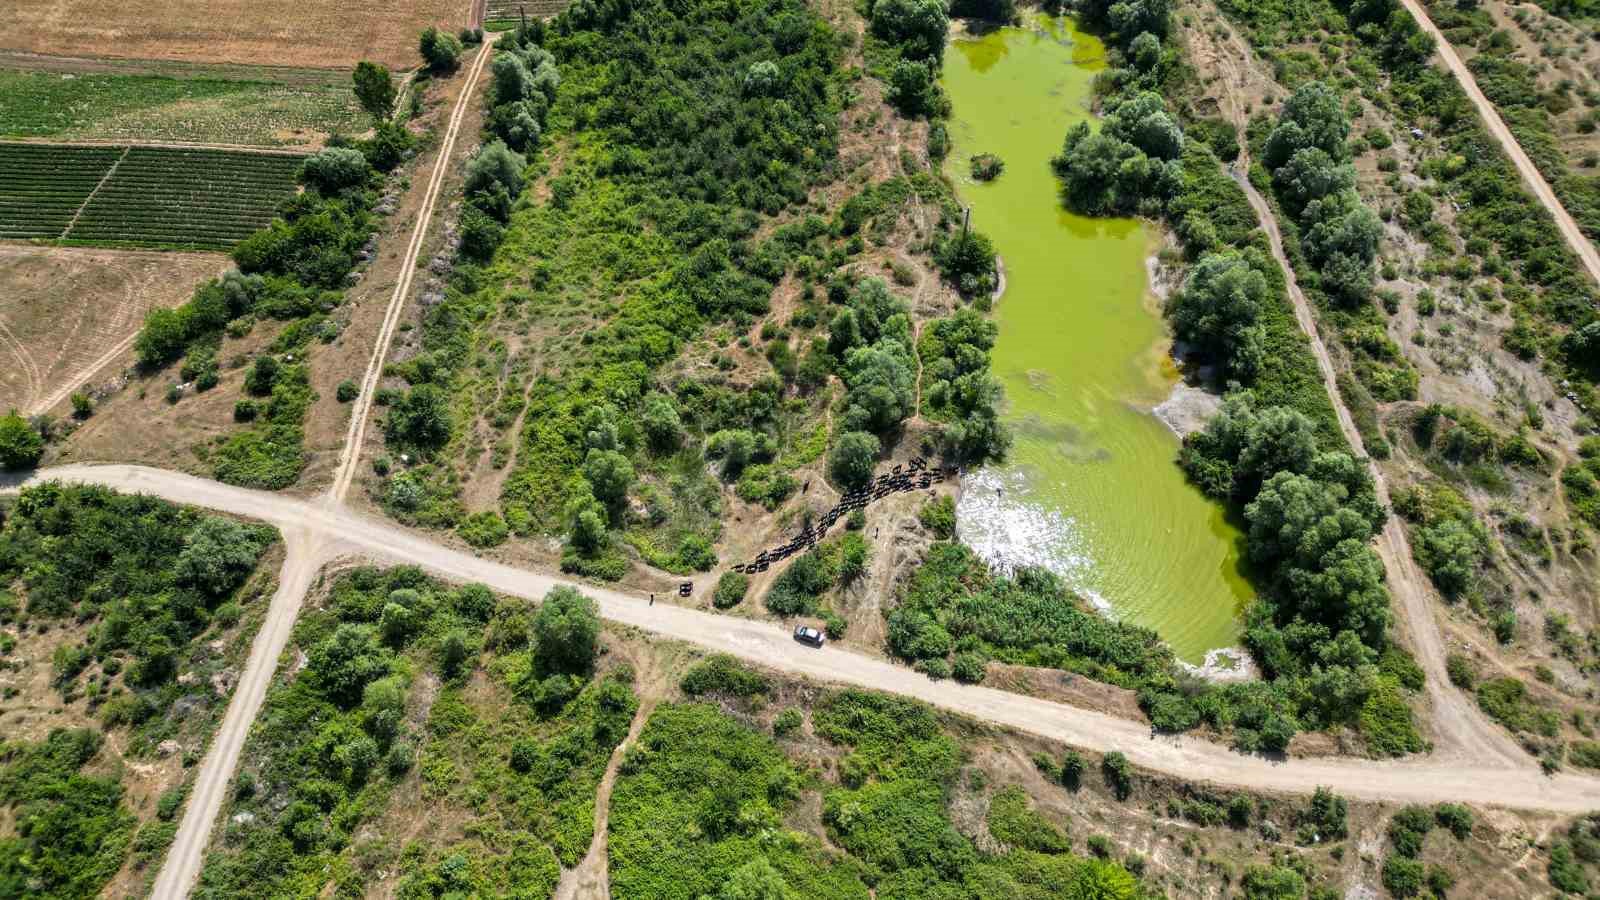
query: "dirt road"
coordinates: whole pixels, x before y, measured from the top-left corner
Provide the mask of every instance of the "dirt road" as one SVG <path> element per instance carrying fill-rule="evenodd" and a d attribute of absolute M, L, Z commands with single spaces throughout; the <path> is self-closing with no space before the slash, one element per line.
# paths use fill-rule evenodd
<path fill-rule="evenodd" d="M 360 458 L 374 396 L 390 346 L 415 275 L 417 262 L 461 128 L 465 112 L 487 62 L 493 56 L 493 46 L 499 34 L 485 35 L 485 40 L 466 76 L 466 81 L 458 96 L 437 155 L 421 210 L 418 215 L 388 307 L 357 397 L 351 404 L 349 427 L 332 484 L 326 496 L 330 504 L 341 504 L 347 494 Z"/>
<path fill-rule="evenodd" d="M 175 898 L 187 895 L 199 873 L 206 845 L 249 729 L 262 704 L 278 662 L 298 616 L 300 605 L 323 561 L 314 551 L 315 536 L 288 523 L 280 523 L 288 551 L 266 616 L 256 636 L 247 661 L 221 723 L 196 776 L 189 801 L 166 860 L 155 881 L 151 896 L 158 898 Z"/>
<path fill-rule="evenodd" d="M 1121 750 L 1136 764 L 1193 781 L 1271 791 L 1305 793 L 1322 784 L 1354 798 L 1401 803 L 1455 801 L 1572 813 L 1600 808 L 1600 779 L 1565 773 L 1546 778 L 1530 760 L 1477 756 L 1469 744 L 1455 753 L 1392 762 L 1325 758 L 1277 760 L 1238 754 L 1218 745 L 1192 738 L 1156 737 L 1141 723 L 991 688 L 931 680 L 903 666 L 833 647 L 817 650 L 797 644 L 781 626 L 665 604 L 648 604 L 642 596 L 586 585 L 576 585 L 597 601 L 605 618 L 815 680 L 896 693 L 972 717 L 1095 750 Z M 497 563 L 438 545 L 398 527 L 324 504 L 224 485 L 179 473 L 133 466 L 65 466 L 44 471 L 31 479 L 97 484 L 261 519 L 302 537 L 311 553 L 293 553 L 294 567 L 281 580 L 303 591 L 314 569 L 339 555 L 354 554 L 418 565 L 449 579 L 481 582 L 505 594 L 536 600 L 566 580 Z M 235 757 L 276 662 L 281 630 L 291 625 L 296 602 L 282 589 L 248 668 L 209 758 Z M 188 885 L 201 860 L 207 811 L 198 794 L 167 864 L 175 873 L 161 882 L 169 886 Z M 228 768 L 208 765 L 201 777 L 209 790 L 226 783 Z"/>
<path fill-rule="evenodd" d="M 1426 692 L 1434 714 L 1436 757 L 1484 761 L 1494 760 L 1513 765 L 1526 760 L 1526 756 L 1501 729 L 1489 722 L 1448 679 L 1442 635 L 1433 616 L 1434 593 L 1415 563 L 1403 524 L 1391 513 L 1375 546 L 1387 574 L 1391 595 L 1402 605 L 1401 627 L 1409 634 L 1416 658 L 1427 674 Z M 1309 339 L 1326 390 L 1336 412 L 1341 433 L 1359 456 L 1367 457 L 1363 441 L 1338 390 L 1333 362 L 1318 332 L 1311 307 L 1284 252 L 1280 232 L 1272 208 L 1243 174 L 1250 166 L 1247 157 L 1229 171 L 1245 193 L 1267 233 L 1272 252 L 1283 272 L 1299 326 Z M 1367 462 L 1380 501 L 1387 507 L 1389 500 L 1385 479 L 1370 457 Z"/>
<path fill-rule="evenodd" d="M 1600 283 L 1600 254 L 1584 235 L 1498 114 L 1493 105 L 1480 90 L 1471 72 L 1424 10 L 1419 0 L 1400 0 L 1421 28 L 1433 38 L 1438 55 L 1474 104 L 1490 133 L 1499 143 L 1533 193 L 1554 219 L 1563 237 L 1582 262 L 1592 278 Z"/>

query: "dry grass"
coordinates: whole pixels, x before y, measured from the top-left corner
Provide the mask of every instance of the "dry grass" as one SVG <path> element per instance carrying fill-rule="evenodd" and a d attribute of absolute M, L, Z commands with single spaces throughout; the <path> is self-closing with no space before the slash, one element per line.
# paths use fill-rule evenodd
<path fill-rule="evenodd" d="M 0 312 L 0 408 L 40 413 L 63 403 L 66 394 L 93 378 L 108 354 L 132 338 L 149 309 L 182 304 L 199 284 L 227 267 L 221 254 L 144 252 L 0 245 L 0 296 L 7 298 Z"/>
<path fill-rule="evenodd" d="M 297 0 L 211 0 L 205 3 L 171 0 L 129 3 L 118 0 L 15 0 L 7 5 L 7 27 L 0 34 L 0 49 L 46 54 L 325 68 L 347 68 L 362 59 L 375 60 L 395 68 L 411 68 L 419 62 L 416 47 L 418 33 L 430 24 L 455 30 L 469 23 L 473 0 L 404 0 L 400 2 L 301 2 Z"/>

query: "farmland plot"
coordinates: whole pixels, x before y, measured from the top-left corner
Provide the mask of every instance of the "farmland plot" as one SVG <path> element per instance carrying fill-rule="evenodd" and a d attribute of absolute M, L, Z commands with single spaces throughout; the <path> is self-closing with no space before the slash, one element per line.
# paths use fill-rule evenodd
<path fill-rule="evenodd" d="M 109 179 L 91 198 L 65 238 L 68 242 L 104 245 L 165 246 L 199 249 L 225 249 L 270 222 L 278 203 L 293 193 L 300 157 L 215 150 L 133 147 Z"/>
<path fill-rule="evenodd" d="M 58 148 L 36 145 L 0 144 L 0 239 L 58 238 L 65 230 L 76 212 L 123 152 L 123 148 L 82 148 L 64 155 Z"/>
<path fill-rule="evenodd" d="M 82 147 L 30 144 L 0 144 L 0 238 L 60 240 L 65 243 L 113 246 L 224 250 L 270 221 L 279 203 L 294 193 L 299 156 L 206 149 L 147 147 Z"/>
<path fill-rule="evenodd" d="M 15 408 L 29 415 L 61 406 L 72 391 L 97 387 L 114 377 L 118 365 L 132 361 L 131 343 L 146 313 L 153 308 L 177 306 L 189 297 L 198 285 L 227 269 L 230 260 L 220 254 L 120 250 L 0 244 L 0 393 L 0 412 Z"/>

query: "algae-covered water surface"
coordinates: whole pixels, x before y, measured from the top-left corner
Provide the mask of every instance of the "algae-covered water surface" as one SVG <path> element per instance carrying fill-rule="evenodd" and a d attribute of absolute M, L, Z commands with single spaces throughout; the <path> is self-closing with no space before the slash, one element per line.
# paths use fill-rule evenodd
<path fill-rule="evenodd" d="M 1238 570 L 1237 533 L 1219 508 L 1187 483 L 1174 461 L 1179 439 L 1149 411 L 1167 396 L 1175 380 L 1157 303 L 1146 290 L 1150 238 L 1136 220 L 1087 219 L 1065 211 L 1049 162 L 1072 123 L 1087 118 L 1091 79 L 1103 65 L 1101 44 L 1064 21 L 1040 17 L 1027 25 L 957 39 L 947 51 L 942 80 L 953 104 L 949 171 L 975 227 L 991 236 L 1004 263 L 1006 290 L 995 308 L 999 331 L 993 367 L 1006 386 L 1008 419 L 1017 438 L 1007 462 L 967 475 L 960 512 L 961 538 L 993 563 L 1045 565 L 1118 617 L 1156 629 L 1188 662 L 1199 663 L 1208 651 L 1237 644 L 1239 614 L 1252 593 Z M 1002 175 L 987 184 L 970 178 L 969 157 L 994 152 L 1005 162 Z"/>

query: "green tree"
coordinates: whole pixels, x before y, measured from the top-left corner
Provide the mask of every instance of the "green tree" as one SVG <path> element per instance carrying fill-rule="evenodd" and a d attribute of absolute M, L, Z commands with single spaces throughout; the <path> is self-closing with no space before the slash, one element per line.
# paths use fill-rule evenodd
<path fill-rule="evenodd" d="M 625 455 L 615 450 L 590 449 L 583 465 L 584 476 L 590 484 L 596 499 L 609 506 L 614 507 L 623 502 L 635 476 L 633 466 Z"/>
<path fill-rule="evenodd" d="M 177 576 L 180 581 L 194 586 L 212 597 L 221 598 L 236 589 L 253 570 L 266 543 L 261 530 L 221 516 L 206 516 L 185 536 L 183 549 L 178 555 L 175 566 Z"/>
<path fill-rule="evenodd" d="M 326 195 L 334 195 L 345 189 L 359 186 L 365 183 L 371 170 L 366 158 L 360 151 L 345 147 L 327 147 L 306 158 L 300 169 L 300 180 Z"/>
<path fill-rule="evenodd" d="M 357 63 L 353 72 L 354 92 L 363 109 L 375 119 L 386 120 L 392 114 L 397 97 L 397 92 L 390 72 L 386 66 L 373 62 L 364 60 Z"/>
<path fill-rule="evenodd" d="M 388 673 L 391 656 L 388 650 L 380 645 L 371 626 L 344 622 L 330 636 L 313 647 L 308 655 L 308 671 L 328 696 L 338 702 L 349 704 L 359 700 L 366 685 Z"/>
<path fill-rule="evenodd" d="M 1244 900 L 1300 900 L 1305 897 L 1306 883 L 1303 877 L 1293 869 L 1283 866 L 1267 866 L 1251 865 L 1246 868 L 1241 884 Z"/>
<path fill-rule="evenodd" d="M 880 448 L 878 438 L 871 433 L 856 431 L 841 435 L 829 452 L 828 463 L 829 474 L 844 490 L 853 490 L 864 486 L 871 480 Z"/>
<path fill-rule="evenodd" d="M 552 589 L 538 607 L 531 625 L 535 664 L 543 674 L 586 674 L 591 670 L 598 648 L 600 621 L 598 606 L 595 601 L 571 587 L 561 586 Z"/>
<path fill-rule="evenodd" d="M 672 450 L 678 446 L 682 436 L 682 425 L 678 410 L 671 397 L 659 392 L 653 392 L 646 396 L 641 416 L 641 423 L 647 440 L 651 448 L 661 452 Z"/>
<path fill-rule="evenodd" d="M 1266 358 L 1266 329 L 1259 321 L 1262 309 L 1271 300 L 1266 278 L 1241 253 L 1229 252 L 1205 255 L 1192 269 L 1183 286 L 1170 301 L 1169 310 L 1177 336 L 1194 344 L 1221 362 L 1229 375 L 1243 379 L 1253 378 Z"/>
<path fill-rule="evenodd" d="M 726 429 L 715 433 L 707 440 L 705 452 L 708 457 L 722 459 L 721 474 L 724 480 L 731 481 L 736 479 L 750 462 L 756 451 L 756 437 L 750 431 L 742 429 Z"/>
<path fill-rule="evenodd" d="M 733 871 L 716 896 L 718 900 L 788 900 L 791 895 L 786 881 L 765 857 L 757 857 Z"/>
<path fill-rule="evenodd" d="M 9 471 L 31 468 L 37 464 L 44 451 L 44 442 L 39 432 L 35 429 L 13 409 L 10 413 L 0 417 L 0 468 Z"/>
<path fill-rule="evenodd" d="M 1292 210 L 1299 211 L 1312 201 L 1354 189 L 1356 176 L 1353 165 L 1336 161 L 1320 147 L 1305 147 L 1296 151 L 1285 164 L 1272 174 L 1280 196 L 1286 200 Z"/>
<path fill-rule="evenodd" d="M 401 446 L 411 447 L 426 452 L 436 450 L 448 443 L 451 432 L 451 423 L 448 397 L 442 389 L 432 384 L 421 384 L 413 387 L 392 406 L 385 422 L 385 431 L 388 438 Z"/>
<path fill-rule="evenodd" d="M 1339 92 L 1321 81 L 1308 81 L 1299 86 L 1285 102 L 1279 121 L 1268 137 L 1262 161 L 1271 172 L 1286 164 L 1295 153 L 1303 149 L 1318 148 L 1335 162 L 1348 159 L 1349 122 L 1345 115 Z"/>
<path fill-rule="evenodd" d="M 872 6 L 871 25 L 874 35 L 897 46 L 907 59 L 940 61 L 945 47 L 948 24 L 947 6 L 944 0 L 879 0 Z"/>
<path fill-rule="evenodd" d="M 452 71 L 457 67 L 464 48 L 459 40 L 454 34 L 429 27 L 422 32 L 419 39 L 419 52 L 431 70 L 442 72 Z"/>

